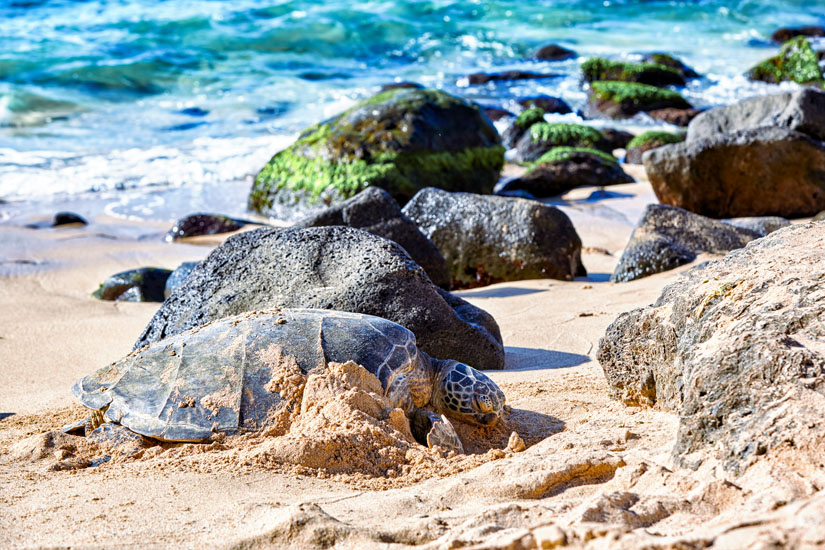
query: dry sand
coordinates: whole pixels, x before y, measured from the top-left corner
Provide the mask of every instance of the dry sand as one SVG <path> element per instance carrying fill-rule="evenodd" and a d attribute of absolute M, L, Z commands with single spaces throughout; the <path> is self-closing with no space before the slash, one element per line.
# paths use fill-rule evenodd
<path fill-rule="evenodd" d="M 69 393 L 71 385 L 82 376 L 126 354 L 156 308 L 155 304 L 106 303 L 88 295 L 110 273 L 141 266 L 176 267 L 181 261 L 202 259 L 215 243 L 165 244 L 154 238 L 134 238 L 121 222 L 100 218 L 87 228 L 30 229 L 0 225 L 0 384 L 0 548 L 37 547 L 405 548 L 530 548 L 563 545 L 598 548 L 735 548 L 767 544 L 780 535 L 793 543 L 825 544 L 825 534 L 809 526 L 821 521 L 825 500 L 817 488 L 772 484 L 784 467 L 781 460 L 765 461 L 745 480 L 729 480 L 709 460 L 699 472 L 675 470 L 669 457 L 679 419 L 670 413 L 626 407 L 607 398 L 606 381 L 594 358 L 599 338 L 618 313 L 653 302 L 664 286 L 679 276 L 675 271 L 620 285 L 605 283 L 645 204 L 654 200 L 648 185 L 642 183 L 611 187 L 612 199 L 586 200 L 593 188 L 569 194 L 562 203 L 583 239 L 589 278 L 570 282 L 543 280 L 501 284 L 459 293 L 492 314 L 499 323 L 506 346 L 508 370 L 489 373 L 503 389 L 512 408 L 503 427 L 481 434 L 460 430 L 473 455 L 455 456 L 418 447 L 358 370 L 339 369 L 323 379 L 301 382 L 312 391 L 297 396 L 292 431 L 253 437 L 221 438 L 207 444 L 140 447 L 139 453 L 91 465 L 100 450 L 84 439 L 52 432 L 86 414 Z M 373 466 L 357 474 L 350 468 L 318 468 L 333 461 Z M 529 448 L 507 448 L 510 431 L 516 431 Z M 345 445 L 333 441 L 343 433 L 350 438 Z M 161 234 L 165 227 L 149 227 L 148 234 Z M 134 234 L 147 234 L 145 223 Z"/>

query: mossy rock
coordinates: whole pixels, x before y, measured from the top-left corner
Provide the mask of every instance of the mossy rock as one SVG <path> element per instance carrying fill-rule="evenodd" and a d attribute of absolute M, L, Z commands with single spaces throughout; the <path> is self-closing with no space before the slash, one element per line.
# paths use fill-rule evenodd
<path fill-rule="evenodd" d="M 163 302 L 165 298 L 164 291 L 166 283 L 172 272 L 171 270 L 151 267 L 146 267 L 118 273 L 107 278 L 91 296 L 101 300 L 110 301 L 145 302 Z"/>
<path fill-rule="evenodd" d="M 600 81 L 617 81 L 641 83 L 656 86 L 676 85 L 681 86 L 685 85 L 685 80 L 679 71 L 666 65 L 653 63 L 635 63 L 615 61 L 597 57 L 588 59 L 581 66 L 585 81 L 589 82 Z"/>
<path fill-rule="evenodd" d="M 544 122 L 545 111 L 540 108 L 535 107 L 527 109 L 520 113 L 513 123 L 506 129 L 502 135 L 502 142 L 508 148 L 515 147 L 517 143 L 532 125 L 540 122 Z"/>
<path fill-rule="evenodd" d="M 674 56 L 664 53 L 657 52 L 647 54 L 643 57 L 642 62 L 655 64 L 665 66 L 677 71 L 684 79 L 697 78 L 701 76 L 693 69 Z"/>
<path fill-rule="evenodd" d="M 648 131 L 632 139 L 627 146 L 627 152 L 625 162 L 631 164 L 642 164 L 642 154 L 647 151 L 664 145 L 682 142 L 685 138 L 683 136 L 663 131 Z"/>
<path fill-rule="evenodd" d="M 770 58 L 758 64 L 749 70 L 745 75 L 751 80 L 762 81 L 770 83 L 778 83 L 784 81 L 791 81 L 801 84 L 825 84 L 825 78 L 818 62 L 818 54 L 813 49 L 809 41 L 803 36 L 799 36 L 784 43 L 780 49 L 779 55 Z"/>
<path fill-rule="evenodd" d="M 574 157 L 581 155 L 591 155 L 599 159 L 600 162 L 611 165 L 617 164 L 617 160 L 612 155 L 596 149 L 584 147 L 563 147 L 554 148 L 540 157 L 538 160 L 533 163 L 534 167 L 545 163 L 550 164 L 564 162 L 569 160 Z"/>
<path fill-rule="evenodd" d="M 384 91 L 358 103 L 343 113 L 306 130 L 292 146 L 274 156 L 257 176 L 249 197 L 249 209 L 267 214 L 290 215 L 288 208 L 319 209 L 353 196 L 368 186 L 382 187 L 403 204 L 420 189 L 429 186 L 455 191 L 491 193 L 504 162 L 500 136 L 480 106 L 438 90 L 401 88 Z"/>
<path fill-rule="evenodd" d="M 610 145 L 603 135 L 598 129 L 583 125 L 567 123 L 555 123 L 539 122 L 531 126 L 519 140 L 516 145 L 517 153 L 515 160 L 522 162 L 532 162 L 538 160 L 541 156 L 555 148 L 561 147 L 588 148 L 609 152 Z"/>
<path fill-rule="evenodd" d="M 671 108 L 682 109 L 688 109 L 692 107 L 678 92 L 672 90 L 644 84 L 618 81 L 595 81 L 590 84 L 590 91 L 588 109 L 613 118 L 627 118 L 640 112 Z"/>

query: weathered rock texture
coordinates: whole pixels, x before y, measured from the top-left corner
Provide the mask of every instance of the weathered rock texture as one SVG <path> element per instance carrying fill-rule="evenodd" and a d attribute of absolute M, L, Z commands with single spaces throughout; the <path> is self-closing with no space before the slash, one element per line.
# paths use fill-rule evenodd
<path fill-rule="evenodd" d="M 387 192 L 376 187 L 369 187 L 357 195 L 340 204 L 298 222 L 297 227 L 315 227 L 339 225 L 358 228 L 393 241 L 401 245 L 415 262 L 424 269 L 434 284 L 449 289 L 450 277 L 445 259 L 438 249 L 401 210 L 398 205 Z"/>
<path fill-rule="evenodd" d="M 330 309 L 375 315 L 397 322 L 414 332 L 420 347 L 434 357 L 455 359 L 482 369 L 500 369 L 504 367 L 504 353 L 498 326 L 489 314 L 434 286 L 426 274 L 397 243 L 357 229 L 336 226 L 304 229 L 260 229 L 233 236 L 195 267 L 183 284 L 176 289 L 157 312 L 135 344 L 137 348 L 210 321 L 248 311 L 279 307 L 300 307 Z"/>
<path fill-rule="evenodd" d="M 663 205 L 648 205 L 640 221 L 636 227 L 611 277 L 611 282 L 626 282 L 669 270 L 693 261 L 701 253 L 724 254 L 732 250 L 743 247 L 763 234 L 692 213 L 682 209 Z"/>
<path fill-rule="evenodd" d="M 587 274 L 580 259 L 581 241 L 568 217 L 555 207 L 524 199 L 445 192 L 431 187 L 421 191 L 404 207 L 404 211 L 436 245 L 447 260 L 454 285 L 460 287 L 474 287 L 505 281 L 544 278 L 571 280 L 574 276 Z"/>
<path fill-rule="evenodd" d="M 612 396 L 629 404 L 652 405 L 679 413 L 681 420 L 673 455 L 685 465 L 697 466 L 688 455 L 701 450 L 715 454 L 728 470 L 741 471 L 762 454 L 787 453 L 795 458 L 795 468 L 802 470 L 806 462 L 820 469 L 825 448 L 825 423 L 821 422 L 825 404 L 825 224 L 816 222 L 784 228 L 725 257 L 697 267 L 666 288 L 655 304 L 622 314 L 607 330 L 599 345 L 598 358 L 605 372 Z"/>

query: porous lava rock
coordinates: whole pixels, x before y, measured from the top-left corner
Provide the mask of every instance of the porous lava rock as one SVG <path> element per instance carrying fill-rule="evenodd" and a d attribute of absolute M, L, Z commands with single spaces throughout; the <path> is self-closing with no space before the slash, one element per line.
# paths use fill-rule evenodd
<path fill-rule="evenodd" d="M 386 191 L 376 187 L 369 187 L 355 196 L 326 210 L 297 222 L 297 227 L 347 226 L 361 229 L 393 241 L 401 245 L 414 261 L 425 270 L 433 283 L 440 287 L 449 289 L 450 277 L 445 259 L 438 249 L 401 210 L 399 206 Z"/>
<path fill-rule="evenodd" d="M 450 193 L 430 187 L 421 191 L 404 207 L 404 211 L 436 245 L 447 260 L 454 286 L 468 288 L 506 281 L 545 278 L 572 280 L 574 276 L 587 275 L 580 258 L 581 241 L 568 217 L 556 208 L 533 200 L 462 193 Z"/>
<path fill-rule="evenodd" d="M 621 314 L 608 328 L 600 343 L 597 357 L 602 366 L 613 398 L 635 405 L 649 405 L 675 412 L 681 420 L 673 453 L 680 464 L 695 467 L 710 454 L 731 472 L 741 472 L 761 456 L 780 453 L 800 471 L 810 466 L 820 470 L 825 446 L 825 424 L 821 419 L 825 404 L 825 324 L 825 300 L 821 299 L 825 275 L 825 223 L 815 222 L 788 226 L 719 259 L 698 266 L 667 287 L 653 305 Z"/>
<path fill-rule="evenodd" d="M 198 263 L 197 261 L 191 261 L 187 262 L 183 262 L 174 270 L 171 273 L 167 279 L 164 288 L 164 299 L 168 298 L 177 287 L 181 285 Z"/>
<path fill-rule="evenodd" d="M 144 267 L 117 273 L 107 278 L 92 295 L 96 299 L 110 301 L 147 302 L 162 302 L 164 298 L 164 288 L 167 280 L 172 272 L 171 270 L 151 267 Z"/>
<path fill-rule="evenodd" d="M 282 229 L 266 228 L 245 232 L 231 237 L 194 268 L 183 284 L 176 289 L 156 313 L 135 344 L 136 349 L 169 336 L 217 319 L 250 311 L 281 307 L 321 308 L 375 315 L 398 323 L 415 333 L 419 346 L 434 357 L 454 359 L 482 369 L 500 369 L 504 367 L 504 353 L 498 326 L 489 314 L 435 286 L 426 274 L 397 243 L 358 229 L 333 225 L 328 227 Z"/>
<path fill-rule="evenodd" d="M 724 254 L 732 250 L 743 247 L 749 242 L 763 235 L 759 233 L 695 214 L 682 209 L 669 206 L 652 204 L 647 206 L 628 243 L 610 279 L 611 282 L 626 282 L 669 270 L 693 261 L 701 253 Z"/>

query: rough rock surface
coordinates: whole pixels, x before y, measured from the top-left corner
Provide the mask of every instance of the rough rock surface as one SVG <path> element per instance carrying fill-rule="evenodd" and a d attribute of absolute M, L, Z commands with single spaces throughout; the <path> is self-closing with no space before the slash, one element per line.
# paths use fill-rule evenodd
<path fill-rule="evenodd" d="M 791 224 L 790 220 L 781 217 L 771 216 L 765 216 L 763 217 L 748 217 L 732 218 L 721 220 L 725 223 L 741 228 L 751 230 L 764 236 L 775 231 Z"/>
<path fill-rule="evenodd" d="M 164 288 L 167 280 L 172 272 L 166 269 L 150 267 L 143 267 L 118 273 L 108 277 L 91 296 L 101 300 L 114 301 L 141 302 L 162 302 L 164 298 Z"/>
<path fill-rule="evenodd" d="M 421 190 L 405 207 L 404 211 L 438 247 L 447 260 L 454 286 L 473 287 L 505 281 L 545 278 L 569 280 L 586 272 L 581 262 L 581 241 L 568 217 L 557 208 L 530 200 L 463 193 L 449 193 L 433 188 Z"/>
<path fill-rule="evenodd" d="M 424 269 L 434 284 L 440 287 L 449 288 L 450 278 L 446 262 L 438 248 L 420 231 L 416 224 L 403 214 L 399 206 L 386 191 L 375 187 L 369 187 L 355 196 L 322 212 L 299 221 L 296 225 L 300 227 L 315 227 L 339 225 L 352 227 L 366 231 L 393 241 L 401 245 L 415 262 Z"/>
<path fill-rule="evenodd" d="M 661 203 L 680 207 L 702 215 L 719 218 L 771 215 L 789 218 L 811 216 L 825 208 L 825 144 L 799 132 L 777 127 L 762 127 L 660 147 L 645 153 L 643 159 L 645 168 L 655 193 Z"/>
<path fill-rule="evenodd" d="M 164 299 L 168 298 L 177 287 L 181 285 L 198 263 L 197 261 L 182 262 L 175 270 L 173 270 L 166 281 L 164 288 Z"/>
<path fill-rule="evenodd" d="M 164 241 L 171 242 L 180 239 L 194 236 L 211 235 L 231 232 L 243 228 L 246 222 L 218 214 L 199 213 L 186 216 L 177 221 L 164 237 Z"/>
<path fill-rule="evenodd" d="M 697 267 L 666 288 L 655 304 L 623 314 L 612 323 L 601 341 L 598 356 L 610 386 L 611 396 L 627 403 L 653 405 L 678 413 L 681 419 L 673 455 L 685 465 L 698 466 L 689 454 L 702 450 L 714 453 L 727 469 L 738 473 L 762 455 L 791 454 L 797 471 L 804 472 L 806 464 L 820 468 L 825 447 L 825 425 L 821 418 L 825 405 L 825 298 L 825 223 L 815 222 L 784 228 L 721 259 Z"/>
<path fill-rule="evenodd" d="M 504 367 L 504 353 L 498 326 L 489 314 L 434 286 L 425 273 L 398 244 L 358 229 L 337 226 L 303 229 L 260 229 L 233 236 L 200 263 L 159 309 L 135 344 L 137 348 L 210 321 L 248 311 L 279 307 L 299 307 L 331 309 L 376 315 L 398 323 L 415 333 L 419 347 L 434 357 L 455 359 L 481 369 L 500 369 Z"/>
<path fill-rule="evenodd" d="M 749 242 L 763 235 L 762 234 L 698 215 L 679 208 L 662 205 L 648 205 L 641 219 L 635 229 L 611 277 L 611 282 L 626 282 L 672 269 L 692 261 L 701 253 L 724 254 L 732 250 L 743 247 Z"/>

